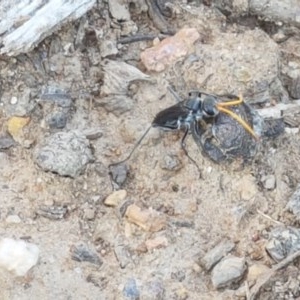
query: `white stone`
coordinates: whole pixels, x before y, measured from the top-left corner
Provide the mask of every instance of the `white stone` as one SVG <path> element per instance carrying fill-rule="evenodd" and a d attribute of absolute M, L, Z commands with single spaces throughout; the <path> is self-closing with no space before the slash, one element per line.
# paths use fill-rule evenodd
<path fill-rule="evenodd" d="M 18 101 L 17 97 L 13 96 L 11 99 L 11 101 L 10 101 L 12 105 L 16 104 Z"/>
<path fill-rule="evenodd" d="M 7 216 L 5 221 L 8 223 L 11 223 L 16 224 L 21 223 L 21 220 L 19 216 L 17 215 L 11 215 Z"/>
<path fill-rule="evenodd" d="M 29 243 L 24 242 L 26 241 L 20 240 L 16 240 L 9 238 L 4 238 L 0 240 L 0 267 L 1 267 L 9 271 L 13 271 L 17 276 L 23 276 L 38 262 L 39 254 L 39 249 L 36 245 Z"/>

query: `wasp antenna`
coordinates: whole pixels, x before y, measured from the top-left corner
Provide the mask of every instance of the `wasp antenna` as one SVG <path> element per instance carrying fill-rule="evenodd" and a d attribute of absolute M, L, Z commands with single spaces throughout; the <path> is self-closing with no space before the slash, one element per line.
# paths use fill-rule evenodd
<path fill-rule="evenodd" d="M 181 102 L 182 100 L 176 91 L 170 86 L 167 87 L 167 88 L 172 95 L 177 101 L 177 102 Z"/>
<path fill-rule="evenodd" d="M 218 106 L 224 107 L 238 105 L 243 103 L 244 101 L 242 95 L 240 94 L 238 98 L 238 99 L 230 101 L 229 101 L 218 103 Z"/>
<path fill-rule="evenodd" d="M 147 129 L 136 143 L 135 145 L 127 157 L 123 160 L 115 163 L 111 163 L 109 166 L 109 168 L 113 166 L 115 166 L 123 163 L 130 159 L 132 155 L 137 148 L 141 143 L 148 133 L 152 127 L 153 126 L 149 126 Z"/>
<path fill-rule="evenodd" d="M 232 111 L 223 107 L 218 104 L 217 106 L 218 110 L 229 115 L 242 125 L 246 131 L 252 135 L 257 141 L 260 140 L 259 136 L 257 136 L 257 135 L 248 123 L 243 120 L 242 118 Z"/>

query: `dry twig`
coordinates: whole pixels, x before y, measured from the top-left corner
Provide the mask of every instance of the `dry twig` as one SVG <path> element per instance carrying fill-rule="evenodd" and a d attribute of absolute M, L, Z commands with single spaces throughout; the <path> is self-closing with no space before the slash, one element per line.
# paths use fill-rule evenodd
<path fill-rule="evenodd" d="M 279 263 L 275 265 L 274 265 L 272 269 L 266 273 L 262 274 L 258 279 L 256 284 L 251 288 L 249 297 L 247 297 L 247 300 L 255 300 L 258 295 L 259 292 L 263 285 L 264 285 L 275 275 L 277 271 L 285 267 L 296 259 L 300 257 L 300 250 L 290 255 Z"/>

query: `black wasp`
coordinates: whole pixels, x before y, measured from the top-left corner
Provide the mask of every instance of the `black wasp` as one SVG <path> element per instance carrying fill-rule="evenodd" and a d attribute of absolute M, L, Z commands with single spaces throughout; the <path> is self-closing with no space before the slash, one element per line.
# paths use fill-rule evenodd
<path fill-rule="evenodd" d="M 181 147 L 189 159 L 199 168 L 195 160 L 190 157 L 185 146 L 185 140 L 189 133 L 193 133 L 193 137 L 197 144 L 203 146 L 199 141 L 201 138 L 200 131 L 201 133 L 208 123 L 217 119 L 220 113 L 225 114 L 232 120 L 234 120 L 244 128 L 250 135 L 256 139 L 259 139 L 247 120 L 246 120 L 233 110 L 228 109 L 228 107 L 237 106 L 244 104 L 242 97 L 239 97 L 231 95 L 226 95 L 227 101 L 221 101 L 225 96 L 219 96 L 197 91 L 190 91 L 187 98 L 163 110 L 156 115 L 151 125 L 136 144 L 128 156 L 120 162 L 111 164 L 110 166 L 114 166 L 123 163 L 129 159 L 135 150 L 142 141 L 152 127 L 157 127 L 166 130 L 176 131 L 181 130 L 185 132 L 181 140 Z M 173 90 L 169 89 L 177 99 L 178 97 Z"/>

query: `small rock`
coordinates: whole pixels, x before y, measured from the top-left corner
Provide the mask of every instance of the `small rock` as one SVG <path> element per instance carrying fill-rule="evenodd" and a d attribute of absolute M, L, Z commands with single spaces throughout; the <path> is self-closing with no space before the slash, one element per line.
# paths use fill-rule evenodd
<path fill-rule="evenodd" d="M 109 279 L 102 275 L 97 272 L 91 272 L 87 277 L 87 282 L 91 282 L 92 283 L 96 286 L 100 288 L 102 290 L 104 290 L 107 286 L 109 282 Z"/>
<path fill-rule="evenodd" d="M 10 99 L 12 100 L 9 102 L 13 105 L 17 104 L 18 100 L 18 98 L 14 96 Z"/>
<path fill-rule="evenodd" d="M 122 245 L 117 245 L 116 247 L 115 245 L 114 252 L 116 257 L 118 261 L 121 268 L 123 269 L 132 261 L 130 253 L 127 248 L 126 246 Z"/>
<path fill-rule="evenodd" d="M 241 198 L 245 200 L 249 200 L 253 198 L 257 193 L 258 191 L 256 183 L 256 179 L 254 176 L 250 175 L 245 175 L 247 176 L 242 176 L 239 181 L 238 179 L 235 184 L 235 190 L 240 192 L 241 196 Z"/>
<path fill-rule="evenodd" d="M 286 23 L 292 25 L 299 26 L 299 17 L 300 3 L 296 0 L 286 0 L 282 1 L 270 0 L 267 2 L 263 2 L 259 0 L 252 0 L 249 4 L 249 9 L 253 15 L 272 21 L 276 20 L 277 22 L 281 22 Z"/>
<path fill-rule="evenodd" d="M 46 104 L 51 104 L 51 106 L 54 102 L 58 107 L 66 108 L 70 108 L 72 104 L 72 100 L 70 95 L 62 89 L 54 86 L 48 86 L 43 90 L 42 94 L 38 100 L 39 103 L 44 106 Z"/>
<path fill-rule="evenodd" d="M 70 131 L 68 132 L 59 132 L 54 134 L 46 141 L 45 145 L 41 147 L 36 149 L 34 157 L 36 162 L 43 170 L 52 172 L 57 173 L 62 176 L 76 177 L 84 171 L 86 166 L 93 158 L 89 145 L 89 141 L 80 133 L 76 131 Z"/>
<path fill-rule="evenodd" d="M 300 229 L 292 227 L 276 227 L 271 231 L 269 241 L 266 246 L 266 250 L 271 257 L 277 262 L 278 262 L 284 259 L 288 256 L 297 251 L 300 250 Z"/>
<path fill-rule="evenodd" d="M 101 177 L 106 177 L 107 175 L 107 168 L 104 164 L 100 162 L 97 162 L 92 165 L 92 166 L 97 174 L 98 175 Z M 100 197 L 99 195 L 98 197 Z"/>
<path fill-rule="evenodd" d="M 161 168 L 164 169 L 172 171 L 177 171 L 181 169 L 182 168 L 182 164 L 178 157 L 175 155 L 165 155 L 161 164 Z"/>
<path fill-rule="evenodd" d="M 128 206 L 125 215 L 126 216 L 128 221 L 137 225 L 146 231 L 152 232 L 156 232 L 161 230 L 165 227 L 166 223 L 164 216 L 160 214 L 156 211 L 151 209 L 145 210 L 142 211 L 141 208 L 134 204 Z"/>
<path fill-rule="evenodd" d="M 275 119 L 271 118 L 269 119 L 265 118 L 263 124 L 263 136 L 269 138 L 275 138 L 279 136 L 284 133 L 285 129 L 285 121 L 283 118 Z"/>
<path fill-rule="evenodd" d="M 131 300 L 136 300 L 140 299 L 140 293 L 137 287 L 136 280 L 134 278 L 130 278 L 126 283 L 124 287 L 123 292 L 124 297 L 129 298 Z"/>
<path fill-rule="evenodd" d="M 102 132 L 99 128 L 90 128 L 88 129 L 87 129 L 83 131 L 83 136 L 84 134 L 86 138 L 90 140 L 94 140 L 99 138 L 102 137 L 103 133 Z"/>
<path fill-rule="evenodd" d="M 126 21 L 121 23 L 121 36 L 125 36 L 134 35 L 138 32 L 138 28 L 139 29 L 137 25 L 134 21 L 130 20 L 131 21 Z"/>
<path fill-rule="evenodd" d="M 127 178 L 129 170 L 126 164 L 118 164 L 118 165 L 110 167 L 110 174 L 112 181 L 118 185 L 120 187 L 124 184 Z"/>
<path fill-rule="evenodd" d="M 42 205 L 44 206 L 40 206 L 36 211 L 36 214 L 43 217 L 53 220 L 58 220 L 63 219 L 67 212 L 67 207 L 63 206 L 50 206 Z"/>
<path fill-rule="evenodd" d="M 36 245 L 29 243 L 24 242 L 26 241 L 20 240 L 16 240 L 8 238 L 3 238 L 0 242 L 0 266 L 5 269 L 9 271 L 13 271 L 17 276 L 25 276 L 28 271 L 35 265 L 37 264 L 39 256 L 39 249 Z"/>
<path fill-rule="evenodd" d="M 296 216 L 299 221 L 300 217 L 300 185 L 298 185 L 295 192 L 293 193 L 288 202 L 286 206 L 286 209 L 290 211 Z"/>
<path fill-rule="evenodd" d="M 19 216 L 17 215 L 10 215 L 6 217 L 5 221 L 8 223 L 14 224 L 18 224 L 21 223 L 21 220 Z"/>
<path fill-rule="evenodd" d="M 58 112 L 53 112 L 48 115 L 47 116 L 45 119 L 50 128 L 55 129 L 61 129 L 65 127 L 67 123 L 67 118 L 68 118 L 66 113 L 62 111 L 56 111 Z"/>
<path fill-rule="evenodd" d="M 145 241 L 145 244 L 148 251 L 150 251 L 154 249 L 162 248 L 163 247 L 167 247 L 168 245 L 168 241 L 166 237 L 164 236 L 160 236 L 153 239 L 149 239 Z"/>
<path fill-rule="evenodd" d="M 296 77 L 298 78 L 292 79 L 291 85 L 289 86 L 288 87 L 289 92 L 291 97 L 295 99 L 300 99 L 300 76 Z"/>
<path fill-rule="evenodd" d="M 266 272 L 270 271 L 270 268 L 262 264 L 255 264 L 251 266 L 250 266 L 248 270 L 247 281 L 250 282 L 256 282 L 257 279 L 263 274 L 268 273 Z"/>
<path fill-rule="evenodd" d="M 30 115 L 36 106 L 36 102 L 31 95 L 32 92 L 30 88 L 24 88 L 23 90 L 16 95 L 15 95 L 11 97 L 11 94 L 9 94 L 3 93 L 2 97 L 1 97 L 4 103 L 9 103 L 6 108 L 6 112 L 8 116 L 15 116 L 24 117 Z"/>
<path fill-rule="evenodd" d="M 240 286 L 236 291 L 235 289 L 234 295 L 239 299 L 241 298 L 242 300 L 247 299 L 246 296 L 247 298 L 247 293 L 249 289 L 250 288 L 245 286 L 247 285 L 244 285 Z"/>
<path fill-rule="evenodd" d="M 93 251 L 89 249 L 86 245 L 82 244 L 77 246 L 76 246 L 71 249 L 72 253 L 72 259 L 81 262 L 86 261 L 97 265 L 100 266 L 104 263 L 102 261 L 99 257 L 96 252 Z"/>
<path fill-rule="evenodd" d="M 126 21 L 130 20 L 130 17 L 129 8 L 125 1 L 121 0 L 110 0 L 108 1 L 109 5 L 109 10 L 113 18 L 119 21 Z"/>
<path fill-rule="evenodd" d="M 171 299 L 185 300 L 189 299 L 189 293 L 187 289 L 183 286 L 182 286 L 178 288 L 177 288 L 174 293 L 175 294 L 171 296 Z"/>
<path fill-rule="evenodd" d="M 276 179 L 274 175 L 266 175 L 268 176 L 264 176 L 261 180 L 263 182 L 264 188 L 268 190 L 272 190 L 275 189 L 276 185 Z"/>
<path fill-rule="evenodd" d="M 278 42 L 278 44 L 283 42 L 287 40 L 287 37 L 284 31 L 280 30 L 278 31 L 273 35 L 272 34 L 272 38 L 277 44 Z"/>
<path fill-rule="evenodd" d="M 14 116 L 9 119 L 7 123 L 7 130 L 10 135 L 17 141 L 21 134 L 23 127 L 25 127 L 30 122 L 30 118 L 28 117 L 16 117 Z"/>
<path fill-rule="evenodd" d="M 125 190 L 117 190 L 119 191 L 115 191 L 107 197 L 104 201 L 104 203 L 105 205 L 114 207 L 120 205 L 122 201 L 124 201 L 127 195 L 127 191 Z"/>
<path fill-rule="evenodd" d="M 195 42 L 200 36 L 198 32 L 195 28 L 183 28 L 174 35 L 163 40 L 159 44 L 147 49 L 141 53 L 141 59 L 143 63 L 148 71 L 153 71 L 160 72 L 164 70 L 167 66 L 175 63 L 176 61 L 185 56 L 190 52 Z"/>
<path fill-rule="evenodd" d="M 260 243 L 255 243 L 253 244 L 252 244 L 248 247 L 247 251 L 250 258 L 250 259 L 258 261 L 263 259 L 265 253 L 265 249 L 264 244 Z"/>
<path fill-rule="evenodd" d="M 112 55 L 116 55 L 118 52 L 117 45 L 116 41 L 110 40 L 102 40 L 100 45 L 100 49 L 101 57 L 103 57 L 104 58 Z"/>
<path fill-rule="evenodd" d="M 290 134 L 295 135 L 299 133 L 299 128 L 285 128 L 285 132 L 288 134 Z"/>
<path fill-rule="evenodd" d="M 1 166 L 4 166 L 8 164 L 9 158 L 8 154 L 4 153 L 6 152 L 1 152 L 0 150 L 0 162 Z"/>
<path fill-rule="evenodd" d="M 1 135 L 0 138 L 0 150 L 3 149 L 7 149 L 11 147 L 16 145 L 15 141 L 14 140 L 11 136 L 7 134 L 8 135 Z"/>
<path fill-rule="evenodd" d="M 245 258 L 241 258 L 232 256 L 224 258 L 220 263 L 216 265 L 212 272 L 212 282 L 215 288 L 219 288 L 227 286 L 229 286 L 233 283 L 235 283 L 239 281 L 243 276 L 247 268 L 245 262 Z"/>
<path fill-rule="evenodd" d="M 212 249 L 202 258 L 200 262 L 203 267 L 208 271 L 216 264 L 225 256 L 231 251 L 234 249 L 235 245 L 232 241 L 228 240 L 224 240 Z"/>
<path fill-rule="evenodd" d="M 84 218 L 87 220 L 94 220 L 95 218 L 95 210 L 91 208 L 86 208 L 84 211 Z"/>

